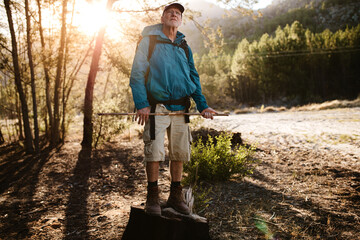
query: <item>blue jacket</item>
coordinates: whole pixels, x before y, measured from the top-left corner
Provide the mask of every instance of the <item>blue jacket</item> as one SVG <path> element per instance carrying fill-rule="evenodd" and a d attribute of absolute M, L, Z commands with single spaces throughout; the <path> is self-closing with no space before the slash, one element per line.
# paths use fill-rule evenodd
<path fill-rule="evenodd" d="M 183 49 L 177 46 L 170 44 L 157 43 L 155 47 L 150 60 L 147 60 L 148 55 L 149 35 L 157 35 L 158 40 L 167 41 L 172 42 L 162 31 L 162 24 L 153 25 L 145 27 L 142 33 L 143 38 L 139 44 L 133 63 L 130 79 L 130 84 L 136 109 L 141 109 L 150 106 L 147 97 L 147 93 L 146 89 L 151 92 L 152 96 L 159 101 L 175 100 L 187 96 L 191 96 L 194 100 L 200 112 L 208 107 L 205 97 L 202 93 L 199 77 L 194 65 L 193 55 L 189 47 L 189 61 Z M 183 110 L 185 106 L 177 105 L 167 105 L 166 108 L 171 111 Z M 175 43 L 180 44 L 184 36 L 181 32 L 177 32 Z M 145 88 L 145 76 L 150 63 L 150 68 L 147 84 Z"/>

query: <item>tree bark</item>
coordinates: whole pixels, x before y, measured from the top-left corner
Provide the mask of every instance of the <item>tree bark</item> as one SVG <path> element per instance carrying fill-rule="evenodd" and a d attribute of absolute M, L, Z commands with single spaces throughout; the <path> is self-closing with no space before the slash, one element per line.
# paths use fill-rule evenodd
<path fill-rule="evenodd" d="M 92 149 L 92 143 L 93 125 L 92 121 L 93 107 L 93 91 L 96 77 L 98 69 L 99 62 L 101 54 L 104 37 L 106 29 L 106 26 L 102 26 L 99 31 L 96 40 L 96 42 L 89 73 L 85 92 L 84 109 L 84 121 L 83 132 L 82 149 Z M 111 9 L 112 4 L 114 0 L 108 0 L 106 8 Z"/>
<path fill-rule="evenodd" d="M 31 89 L 33 104 L 33 111 L 34 131 L 34 141 L 35 151 L 38 152 L 39 150 L 39 137 L 38 116 L 37 109 L 36 94 L 36 90 L 35 77 L 33 60 L 32 51 L 31 30 L 31 25 L 29 11 L 29 5 L 28 0 L 25 0 L 25 9 L 26 19 L 27 39 L 27 49 L 30 72 L 31 80 Z"/>
<path fill-rule="evenodd" d="M 4 0 L 4 3 L 7 15 L 9 26 L 11 36 L 12 46 L 12 54 L 14 71 L 15 79 L 15 84 L 20 97 L 24 127 L 25 137 L 25 146 L 26 152 L 31 153 L 34 151 L 30 125 L 28 111 L 28 107 L 26 101 L 26 99 L 21 82 L 20 70 L 19 65 L 17 45 L 15 33 L 10 5 L 10 0 Z"/>
<path fill-rule="evenodd" d="M 70 43 L 69 37 L 67 37 L 65 43 L 64 61 L 63 72 L 63 78 L 62 97 L 62 118 L 61 129 L 62 137 L 61 135 L 62 141 L 62 143 L 64 143 L 66 134 L 66 116 L 67 118 L 66 111 L 66 106 L 67 108 L 66 99 L 66 89 L 67 67 L 67 63 L 69 48 L 69 41 Z M 72 9 L 70 26 L 69 31 L 71 33 L 73 25 L 73 22 L 75 10 L 75 0 L 73 2 Z"/>
<path fill-rule="evenodd" d="M 56 146 L 60 141 L 60 91 L 62 78 L 61 77 L 63 60 L 64 56 L 65 41 L 66 37 L 66 22 L 67 4 L 67 0 L 63 0 L 62 7 L 62 24 L 61 29 L 60 46 L 58 52 L 57 66 L 55 82 L 54 89 L 54 113 L 53 120 L 54 120 L 52 128 L 52 135 L 51 142 L 53 146 Z"/>
<path fill-rule="evenodd" d="M 0 127 L 0 129 L 0 145 L 1 145 L 5 142 L 2 132 Z"/>
<path fill-rule="evenodd" d="M 24 140 L 23 129 L 22 119 L 21 108 L 21 104 L 19 103 L 19 99 L 18 95 L 16 95 L 15 100 L 16 111 L 16 115 L 18 120 L 18 124 L 19 128 L 16 127 L 15 129 L 19 140 Z M 16 89 L 15 90 L 16 92 Z"/>
<path fill-rule="evenodd" d="M 41 41 L 41 45 L 42 49 L 41 56 L 43 64 L 45 79 L 45 93 L 47 112 L 49 120 L 49 126 L 50 132 L 51 131 L 53 124 L 53 118 L 51 102 L 50 89 L 50 79 L 48 66 L 49 66 L 45 53 L 46 52 L 44 36 L 43 35 L 42 20 L 42 16 L 40 0 L 37 0 L 38 9 L 39 21 L 39 32 Z M 45 132 L 49 138 L 50 136 L 49 131 Z M 45 125 L 47 126 L 47 122 Z"/>

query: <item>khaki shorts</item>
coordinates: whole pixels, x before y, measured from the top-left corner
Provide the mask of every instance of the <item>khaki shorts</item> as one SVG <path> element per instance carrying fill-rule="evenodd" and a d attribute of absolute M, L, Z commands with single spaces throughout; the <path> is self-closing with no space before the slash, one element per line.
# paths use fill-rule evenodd
<path fill-rule="evenodd" d="M 150 120 L 145 124 L 143 136 L 144 144 L 145 162 L 165 161 L 165 149 L 164 145 L 165 139 L 165 133 L 166 131 L 169 143 L 168 147 L 169 153 L 169 157 L 170 161 L 189 161 L 191 152 L 190 148 L 192 139 L 189 126 L 185 123 L 185 119 L 183 115 L 179 115 L 175 116 L 155 116 L 155 140 L 150 140 Z M 156 108 L 156 112 L 171 112 L 162 104 L 157 104 Z"/>

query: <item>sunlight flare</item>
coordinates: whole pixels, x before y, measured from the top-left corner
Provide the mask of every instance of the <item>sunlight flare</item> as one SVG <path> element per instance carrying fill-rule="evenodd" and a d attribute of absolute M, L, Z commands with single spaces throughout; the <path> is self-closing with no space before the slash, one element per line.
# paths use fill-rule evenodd
<path fill-rule="evenodd" d="M 84 1 L 78 1 L 76 7 L 77 11 L 74 17 L 74 24 L 84 33 L 89 36 L 93 35 L 103 26 L 109 25 L 111 23 L 110 12 L 106 10 L 106 1 L 94 1 L 90 2 Z"/>

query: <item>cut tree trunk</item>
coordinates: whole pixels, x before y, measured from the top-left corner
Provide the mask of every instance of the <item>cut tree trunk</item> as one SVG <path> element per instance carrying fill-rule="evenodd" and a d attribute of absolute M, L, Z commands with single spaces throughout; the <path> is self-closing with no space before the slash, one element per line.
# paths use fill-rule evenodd
<path fill-rule="evenodd" d="M 190 216 L 186 216 L 172 211 L 172 217 L 156 216 L 147 215 L 143 209 L 131 207 L 130 218 L 123 235 L 122 240 L 146 239 L 151 240 L 210 240 L 209 230 L 209 226 L 207 222 L 198 222 Z"/>

